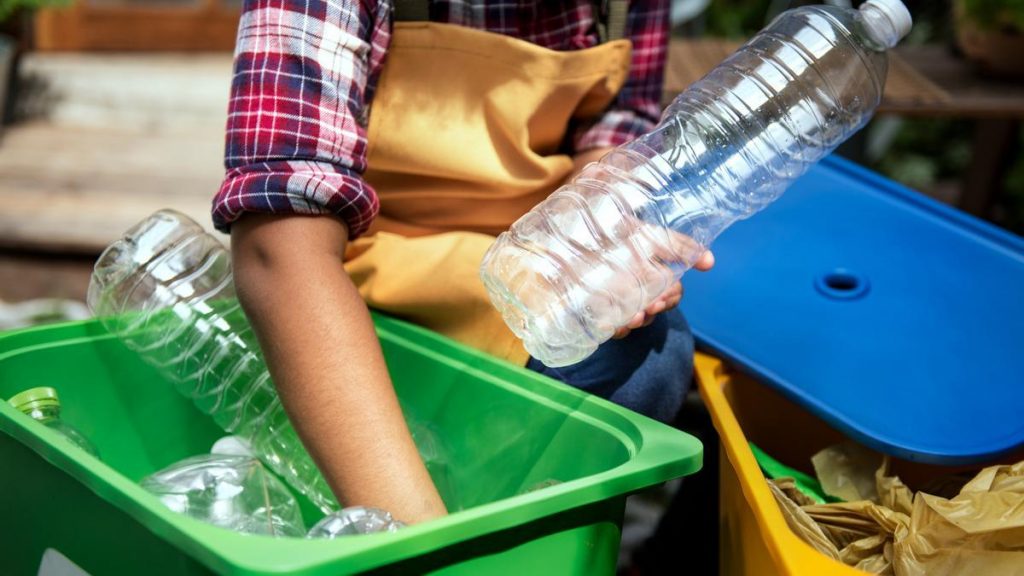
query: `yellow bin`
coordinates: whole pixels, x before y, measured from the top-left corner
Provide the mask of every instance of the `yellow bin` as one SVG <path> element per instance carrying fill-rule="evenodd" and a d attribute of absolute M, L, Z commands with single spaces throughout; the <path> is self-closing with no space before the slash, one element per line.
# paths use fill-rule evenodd
<path fill-rule="evenodd" d="M 848 439 L 844 435 L 771 389 L 735 371 L 718 359 L 698 353 L 695 366 L 699 389 L 721 441 L 719 470 L 720 478 L 720 576 L 772 576 L 776 575 L 855 576 L 868 574 L 835 561 L 813 549 L 790 530 L 770 490 L 749 446 L 750 441 L 785 464 L 812 474 L 810 457 L 822 449 Z M 982 465 L 953 467 L 920 464 L 892 458 L 889 469 L 911 487 L 925 484 L 929 479 L 952 473 L 978 470 Z M 1024 461 L 1023 449 L 997 459 L 989 464 Z"/>
<path fill-rule="evenodd" d="M 748 443 L 752 441 L 768 453 L 788 464 L 807 461 L 818 450 L 841 440 L 842 436 L 771 390 L 731 370 L 721 360 L 698 353 L 695 365 L 700 392 L 721 439 L 720 478 L 720 574 L 724 576 L 770 576 L 777 575 L 854 576 L 866 574 L 828 558 L 806 544 L 790 530 L 768 487 Z"/>

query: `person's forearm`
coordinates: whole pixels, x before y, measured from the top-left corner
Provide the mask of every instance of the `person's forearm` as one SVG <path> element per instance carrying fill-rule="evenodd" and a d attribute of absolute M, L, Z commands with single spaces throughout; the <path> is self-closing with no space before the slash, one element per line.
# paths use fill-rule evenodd
<path fill-rule="evenodd" d="M 386 510 L 404 522 L 415 523 L 445 514 L 445 508 L 413 444 L 393 389 L 368 310 L 341 265 L 348 232 L 343 223 L 330 217 L 274 217 L 247 215 L 234 225 L 232 232 L 232 255 L 237 292 L 261 344 L 267 363 L 283 404 L 299 436 L 343 505 L 375 506 Z"/>

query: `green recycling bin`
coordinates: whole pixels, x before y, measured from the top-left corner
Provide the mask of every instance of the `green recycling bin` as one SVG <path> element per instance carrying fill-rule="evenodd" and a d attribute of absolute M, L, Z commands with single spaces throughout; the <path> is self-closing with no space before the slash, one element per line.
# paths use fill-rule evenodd
<path fill-rule="evenodd" d="M 95 459 L 5 403 L 0 403 L 0 574 L 36 574 L 43 559 L 70 562 L 94 576 L 110 574 L 455 574 L 614 574 L 625 498 L 630 493 L 699 470 L 703 448 L 696 439 L 615 405 L 468 348 L 423 329 L 387 317 L 375 316 L 375 324 L 403 407 L 429 423 L 448 448 L 453 466 L 463 467 L 450 516 L 393 533 L 353 536 L 331 541 L 245 535 L 207 525 L 172 512 L 136 484 L 141 478 L 187 456 L 205 453 L 222 433 L 162 376 L 93 320 L 0 334 L 0 397 L 7 398 L 26 388 L 49 385 L 60 391 L 64 417 L 97 445 L 103 461 Z M 305 521 L 311 526 L 320 513 L 304 502 Z"/>

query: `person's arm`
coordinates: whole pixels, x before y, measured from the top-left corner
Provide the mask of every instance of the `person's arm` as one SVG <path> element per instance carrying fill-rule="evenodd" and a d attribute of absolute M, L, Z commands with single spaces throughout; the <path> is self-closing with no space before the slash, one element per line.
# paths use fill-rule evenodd
<path fill-rule="evenodd" d="M 366 112 L 389 40 L 389 2 L 308 3 L 303 0 L 248 0 L 240 22 L 226 136 L 226 177 L 213 202 L 214 225 L 231 235 L 236 291 L 259 339 L 281 401 L 302 441 L 343 506 L 379 506 L 405 522 L 414 523 L 444 514 L 444 507 L 413 445 L 393 391 L 368 312 L 341 265 L 346 243 L 362 234 L 376 215 L 378 203 L 374 190 L 360 177 L 366 167 Z"/>
<path fill-rule="evenodd" d="M 249 215 L 236 222 L 232 233 L 232 256 L 238 295 L 257 335 L 279 395 L 296 431 L 342 504 L 380 507 L 406 523 L 415 523 L 446 514 L 444 507 L 412 441 L 399 406 L 367 308 L 341 265 L 348 234 L 346 224 L 332 217 Z"/>

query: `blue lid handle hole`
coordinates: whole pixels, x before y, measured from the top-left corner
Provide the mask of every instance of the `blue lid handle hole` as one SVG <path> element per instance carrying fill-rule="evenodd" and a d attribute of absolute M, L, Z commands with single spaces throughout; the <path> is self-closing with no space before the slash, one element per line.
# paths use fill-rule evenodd
<path fill-rule="evenodd" d="M 851 274 L 835 273 L 825 276 L 825 282 L 828 287 L 834 290 L 843 292 L 855 290 L 859 287 L 859 279 Z"/>
<path fill-rule="evenodd" d="M 815 286 L 821 294 L 831 299 L 842 300 L 848 300 L 862 297 L 868 291 L 869 283 L 866 277 L 845 269 L 837 269 L 820 275 L 816 278 Z"/>

